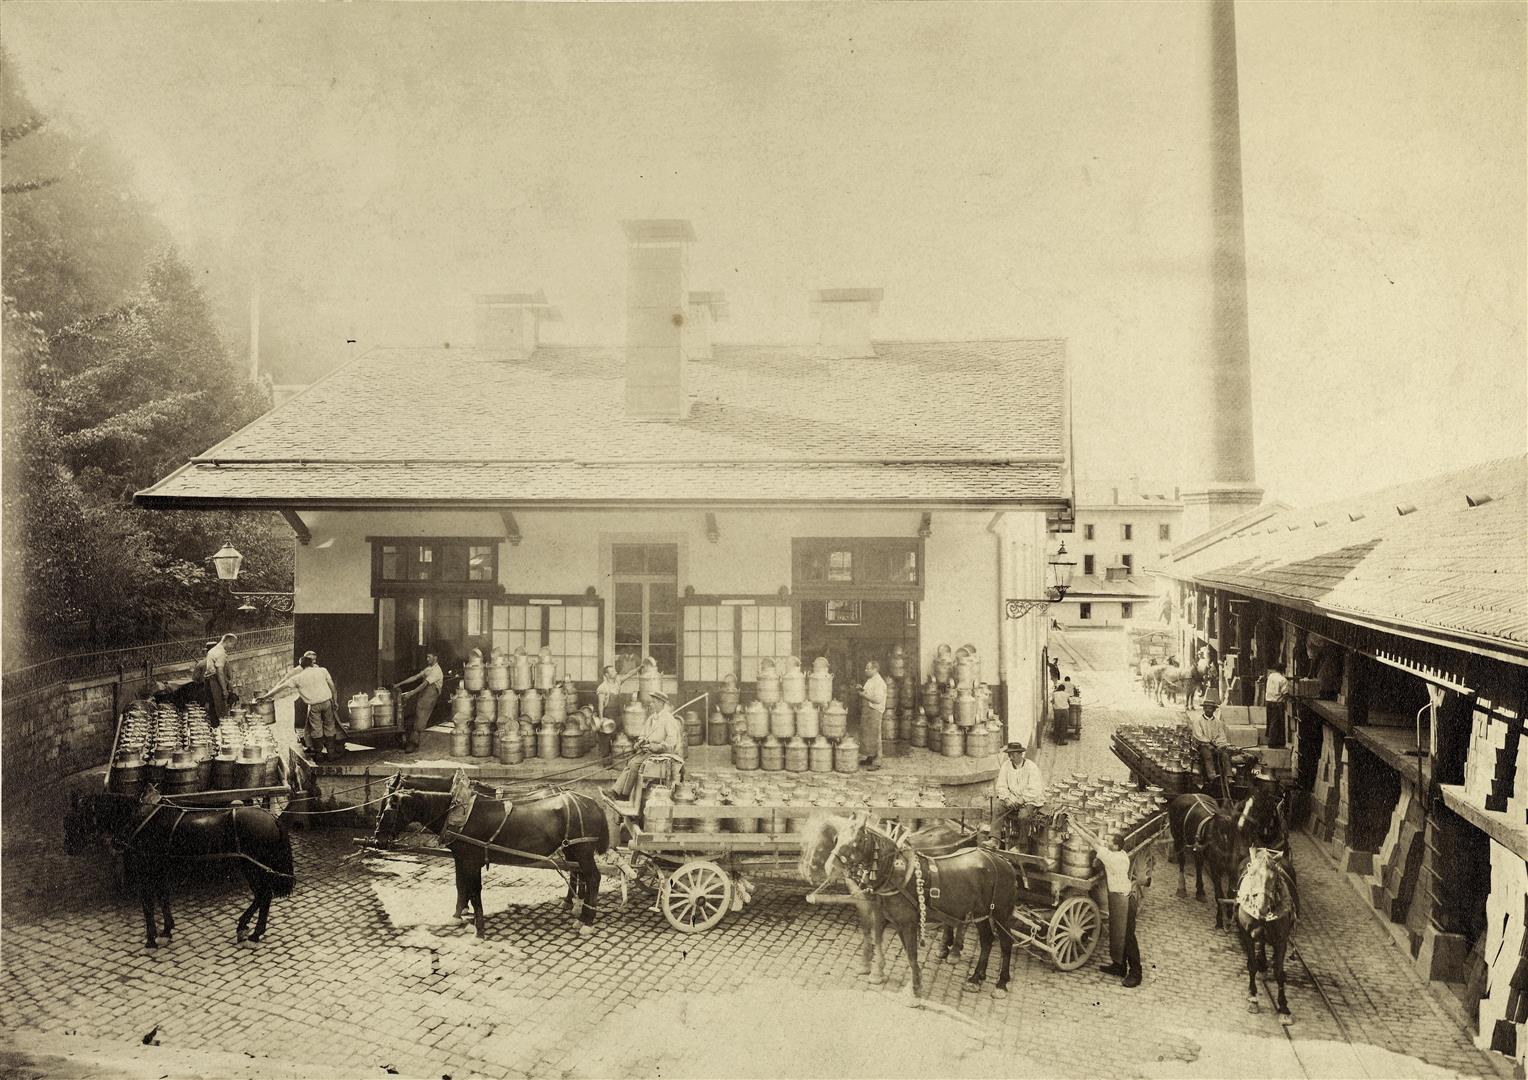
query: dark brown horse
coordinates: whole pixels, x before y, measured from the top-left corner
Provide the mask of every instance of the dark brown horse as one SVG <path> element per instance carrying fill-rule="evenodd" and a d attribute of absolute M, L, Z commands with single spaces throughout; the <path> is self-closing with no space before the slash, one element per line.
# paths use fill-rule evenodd
<path fill-rule="evenodd" d="M 1178 796 L 1168 806 L 1169 825 L 1179 872 L 1178 897 L 1187 897 L 1185 870 L 1185 850 L 1192 850 L 1196 875 L 1195 899 L 1204 901 L 1204 871 L 1208 869 L 1215 901 L 1216 928 L 1224 928 L 1221 900 L 1228 895 L 1234 870 L 1247 851 L 1247 844 L 1235 818 L 1208 795 L 1196 793 Z"/>
<path fill-rule="evenodd" d="M 254 946 L 263 940 L 272 898 L 290 895 L 295 883 L 291 845 L 285 824 L 266 810 L 248 805 L 214 809 L 185 809 L 152 797 L 144 800 L 105 792 L 82 797 L 72 792 L 71 807 L 64 821 L 66 851 L 73 856 L 84 852 L 96 840 L 105 835 L 122 855 L 126 881 L 140 893 L 146 930 L 146 948 L 158 948 L 154 907 L 156 899 L 164 916 L 163 939 L 168 945 L 175 925 L 170 906 L 172 889 L 195 868 L 220 861 L 233 861 L 244 876 L 254 897 L 237 922 L 236 941 Z M 245 935 L 250 919 L 257 915 L 254 931 Z"/>
<path fill-rule="evenodd" d="M 610 832 L 603 808 L 591 798 L 572 792 L 537 793 L 514 803 L 477 794 L 465 801 L 449 792 L 427 792 L 395 786 L 384 803 L 375 838 L 381 844 L 391 843 L 408 824 L 416 823 L 437 834 L 454 856 L 458 915 L 471 903 L 477 937 L 485 937 L 481 871 L 488 863 L 578 870 L 577 895 L 582 936 L 592 935 L 601 875 L 595 856 L 610 849 Z M 456 821 L 452 808 L 465 813 L 464 820 Z"/>
<path fill-rule="evenodd" d="M 1293 869 L 1279 852 L 1268 848 L 1254 847 L 1241 867 L 1237 887 L 1235 920 L 1241 945 L 1247 962 L 1249 1012 L 1259 1010 L 1256 977 L 1258 973 L 1268 970 L 1270 953 L 1277 989 L 1276 1007 L 1281 1024 L 1288 1026 L 1293 1023 L 1285 994 L 1285 960 L 1289 942 L 1298 919 L 1298 891 Z"/>
<path fill-rule="evenodd" d="M 933 845 L 920 848 L 899 828 L 888 829 L 867 817 L 856 816 L 837 826 L 837 840 L 824 865 L 829 876 L 840 868 L 855 892 L 872 898 L 871 915 L 873 943 L 878 965 L 882 956 L 881 937 L 886 922 L 896 926 L 911 966 L 911 991 L 915 1000 L 923 993 L 918 951 L 920 932 L 927 921 L 937 922 L 947 931 L 955 931 L 976 923 L 981 947 L 977 965 L 963 987 L 977 990 L 985 980 L 995 926 L 1003 959 L 995 989 L 1004 994 L 1009 981 L 1014 930 L 1012 920 L 1017 889 L 1017 877 L 1011 864 L 998 853 L 979 847 Z"/>

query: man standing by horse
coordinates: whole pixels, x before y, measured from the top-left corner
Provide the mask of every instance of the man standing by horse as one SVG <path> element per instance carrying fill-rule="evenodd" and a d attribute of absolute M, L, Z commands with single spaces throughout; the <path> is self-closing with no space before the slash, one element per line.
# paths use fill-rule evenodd
<path fill-rule="evenodd" d="M 632 799 L 635 792 L 639 810 L 643 800 L 638 789 L 639 782 L 643 792 L 653 782 L 673 784 L 681 777 L 686 749 L 686 739 L 683 725 L 670 707 L 668 694 L 661 689 L 651 692 L 653 708 L 637 741 L 631 758 L 616 782 L 614 793 L 619 800 Z"/>
<path fill-rule="evenodd" d="M 421 685 L 401 695 L 400 710 L 405 722 L 405 752 L 412 752 L 418 749 L 420 734 L 428 725 L 443 685 L 444 674 L 435 652 L 428 652 L 426 658 L 426 666 L 422 671 L 399 682 L 393 689 L 400 689 L 407 684 L 419 681 Z M 411 713 L 408 705 L 414 706 Z"/>
<path fill-rule="evenodd" d="M 1105 974 L 1121 977 L 1121 985 L 1128 989 L 1138 987 L 1142 980 L 1142 964 L 1136 934 L 1137 917 L 1141 896 L 1141 883 L 1136 881 L 1132 873 L 1130 855 L 1122 849 L 1121 841 L 1116 837 L 1107 842 L 1074 820 L 1070 826 L 1091 844 L 1105 872 L 1107 895 L 1111 962 L 1100 969 Z"/>
<path fill-rule="evenodd" d="M 992 835 L 1002 842 L 1011 832 L 1027 832 L 1036 809 L 1043 804 L 1045 786 L 1039 766 L 1026 758 L 1027 746 L 1021 741 L 1011 741 L 1004 748 L 1006 756 L 994 781 L 994 794 L 999 806 L 992 823 Z"/>

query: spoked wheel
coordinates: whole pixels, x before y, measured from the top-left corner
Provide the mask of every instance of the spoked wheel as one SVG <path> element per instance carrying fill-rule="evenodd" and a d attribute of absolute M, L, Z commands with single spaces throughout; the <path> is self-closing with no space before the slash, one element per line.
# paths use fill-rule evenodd
<path fill-rule="evenodd" d="M 664 881 L 659 895 L 659 908 L 670 925 L 681 932 L 696 933 L 707 931 L 720 923 L 732 903 L 733 884 L 729 875 L 717 864 L 708 860 L 697 860 L 684 864 Z"/>
<path fill-rule="evenodd" d="M 1049 923 L 1049 948 L 1052 960 L 1057 969 L 1064 971 L 1076 970 L 1090 961 L 1101 935 L 1101 915 L 1099 906 L 1088 895 L 1072 895 L 1063 899 L 1053 913 Z"/>

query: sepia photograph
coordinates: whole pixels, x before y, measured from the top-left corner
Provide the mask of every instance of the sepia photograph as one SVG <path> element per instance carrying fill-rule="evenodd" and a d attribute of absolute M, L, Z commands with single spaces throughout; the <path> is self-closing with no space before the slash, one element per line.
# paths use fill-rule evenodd
<path fill-rule="evenodd" d="M 945 0 L 941 2 L 0 0 L 0 1080 L 373 1080 L 903 1078 L 1522 1080 L 1528 1053 L 1528 8 L 1524 0 Z"/>

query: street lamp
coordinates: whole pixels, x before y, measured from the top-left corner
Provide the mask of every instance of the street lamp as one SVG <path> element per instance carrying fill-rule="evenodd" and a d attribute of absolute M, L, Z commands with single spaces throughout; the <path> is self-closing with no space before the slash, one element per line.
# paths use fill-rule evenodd
<path fill-rule="evenodd" d="M 293 609 L 293 594 L 289 592 L 238 592 L 230 583 L 228 587 L 230 595 L 243 601 L 237 610 L 241 612 L 255 612 L 258 605 L 274 612 L 289 614 Z M 228 540 L 224 544 L 209 560 L 213 565 L 219 580 L 231 583 L 237 580 L 244 557 Z"/>
<path fill-rule="evenodd" d="M 1048 560 L 1052 583 L 1047 589 L 1045 599 L 1006 599 L 1005 604 L 1005 615 L 1011 619 L 1021 618 L 1033 611 L 1044 613 L 1051 602 L 1059 602 L 1064 599 L 1070 587 L 1077 563 L 1067 552 L 1063 541 L 1054 555 Z"/>

